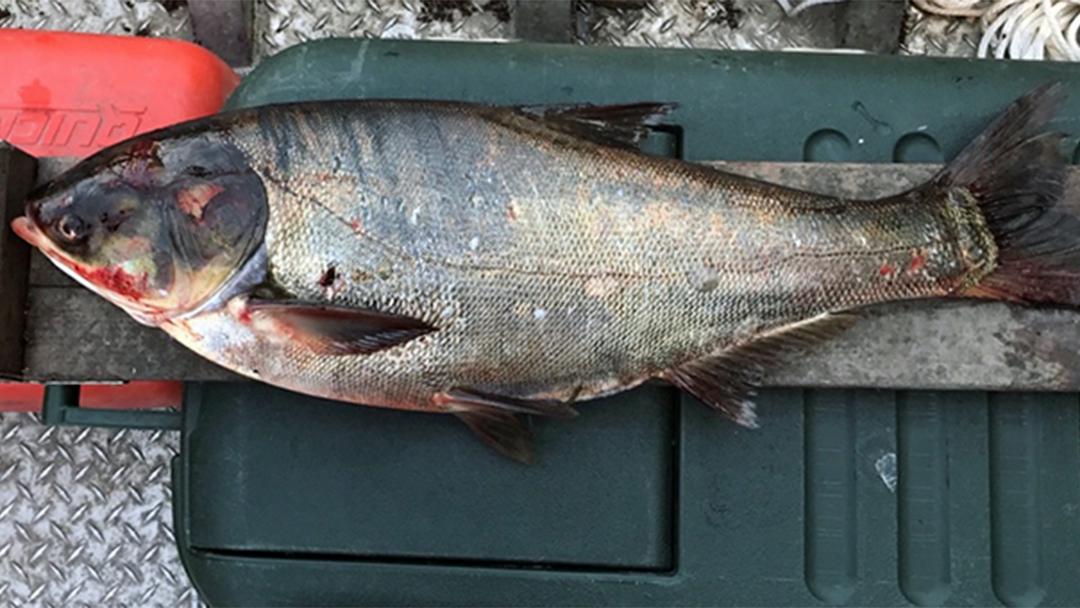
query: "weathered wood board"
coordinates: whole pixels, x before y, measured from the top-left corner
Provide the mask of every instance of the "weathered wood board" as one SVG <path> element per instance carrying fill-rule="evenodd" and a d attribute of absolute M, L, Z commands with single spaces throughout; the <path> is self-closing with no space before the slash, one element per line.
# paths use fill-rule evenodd
<path fill-rule="evenodd" d="M 769 377 L 769 384 L 795 386 L 1024 390 L 1080 390 L 1080 312 L 1054 309 L 1032 309 L 990 302 L 925 301 L 875 307 L 848 333 L 792 362 Z M 121 311 L 69 280 L 36 253 L 31 262 L 26 330 L 25 377 L 40 381 L 118 381 L 134 379 L 224 379 L 236 376 L 190 353 L 159 331 L 138 325 Z M 931 176 L 935 167 L 920 165 L 859 165 L 782 163 L 722 164 L 728 170 L 811 190 L 852 197 L 879 197 L 901 191 Z M 1070 205 L 1080 198 L 1080 170 L 1070 171 Z"/>

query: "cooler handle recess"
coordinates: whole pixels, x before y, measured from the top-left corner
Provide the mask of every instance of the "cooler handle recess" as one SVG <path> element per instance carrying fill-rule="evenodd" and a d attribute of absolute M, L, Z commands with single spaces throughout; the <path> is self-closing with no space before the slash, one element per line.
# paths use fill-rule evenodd
<path fill-rule="evenodd" d="M 182 423 L 180 411 L 166 410 L 93 409 L 80 408 L 80 384 L 48 384 L 45 388 L 43 400 L 42 417 L 44 423 L 51 426 L 66 426 L 174 430 L 180 430 Z"/>

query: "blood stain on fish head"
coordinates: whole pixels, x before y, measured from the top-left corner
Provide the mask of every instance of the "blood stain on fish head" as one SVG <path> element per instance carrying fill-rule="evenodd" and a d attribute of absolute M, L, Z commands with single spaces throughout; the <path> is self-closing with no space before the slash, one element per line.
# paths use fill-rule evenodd
<path fill-rule="evenodd" d="M 57 266 L 85 286 L 119 306 L 144 324 L 157 324 L 195 308 L 209 299 L 261 244 L 267 216 L 266 199 L 261 180 L 249 167 L 245 156 L 215 132 L 180 133 L 175 136 L 147 136 L 124 142 L 92 156 L 29 196 L 25 216 L 15 219 L 12 225 L 17 234 L 36 247 Z"/>

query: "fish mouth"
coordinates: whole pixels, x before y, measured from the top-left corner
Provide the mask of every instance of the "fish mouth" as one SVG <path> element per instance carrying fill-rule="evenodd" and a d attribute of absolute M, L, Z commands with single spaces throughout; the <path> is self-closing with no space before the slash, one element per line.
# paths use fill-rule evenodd
<path fill-rule="evenodd" d="M 78 270 L 83 267 L 54 245 L 42 232 L 32 218 L 20 215 L 12 220 L 11 227 L 15 234 L 31 245 L 35 247 L 58 268 L 81 285 L 115 305 L 121 308 L 141 324 L 157 327 L 161 324 L 162 310 L 155 307 L 127 300 L 102 289 L 85 278 Z"/>
<path fill-rule="evenodd" d="M 37 227 L 35 223 L 27 216 L 20 216 L 12 219 L 11 226 L 15 234 L 31 245 L 40 248 L 42 237 L 41 231 Z"/>

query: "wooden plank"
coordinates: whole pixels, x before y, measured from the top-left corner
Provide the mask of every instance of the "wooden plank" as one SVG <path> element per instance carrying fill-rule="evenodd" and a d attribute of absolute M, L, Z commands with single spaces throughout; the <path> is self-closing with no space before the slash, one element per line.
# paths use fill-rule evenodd
<path fill-rule="evenodd" d="M 51 287 L 78 287 L 78 284 L 60 270 L 53 264 L 39 251 L 35 249 L 30 253 L 29 260 L 29 284 L 34 287 L 42 286 Z"/>
<path fill-rule="evenodd" d="M 23 366 L 24 344 L 23 337 L 27 290 L 29 246 L 14 234 L 8 226 L 14 218 L 22 215 L 25 197 L 34 185 L 36 166 L 34 159 L 16 148 L 5 143 L 0 143 L 0 221 L 4 222 L 0 230 L 0 322 L 0 374 L 10 377 L 18 374 Z"/>
<path fill-rule="evenodd" d="M 253 4 L 251 0 L 188 0 L 188 9 L 192 24 L 195 41 L 215 53 L 231 66 L 249 66 L 252 60 L 252 44 Z"/>
<path fill-rule="evenodd" d="M 34 286 L 60 286 L 77 287 L 76 283 L 53 265 L 36 249 L 30 254 L 29 285 Z M 39 185 L 48 182 L 76 164 L 78 158 L 68 157 L 39 159 L 37 165 L 37 175 Z"/>
<path fill-rule="evenodd" d="M 236 379 L 233 375 L 181 346 L 159 330 L 138 324 L 120 309 L 82 287 L 35 287 L 30 289 L 27 325 L 26 378 L 38 381 L 93 381 L 110 382 L 138 379 Z"/>
<path fill-rule="evenodd" d="M 800 386 L 1016 390 L 1080 390 L 1080 315 L 1073 311 L 1026 308 L 990 302 L 926 301 L 873 307 L 850 332 L 822 346 L 772 375 L 768 384 Z M 233 376 L 171 342 L 162 332 L 137 325 L 119 310 L 82 288 L 31 286 L 27 341 L 27 377 L 37 380 L 220 379 Z M 778 163 L 723 163 L 725 169 L 797 187 L 849 197 L 878 197 L 901 191 L 929 177 L 936 168 L 923 165 L 861 165 Z M 1080 200 L 1080 169 L 1069 170 L 1070 205 Z"/>
<path fill-rule="evenodd" d="M 547 0 L 540 2 L 533 0 L 513 0 L 511 5 L 512 23 L 515 38 L 532 42 L 569 43 L 574 41 L 574 14 L 573 3 L 568 0 Z"/>
<path fill-rule="evenodd" d="M 906 0 L 875 0 L 871 2 L 848 2 L 843 5 L 842 14 L 837 21 L 839 48 L 859 49 L 878 54 L 891 54 L 896 52 L 900 45 L 907 9 Z"/>

